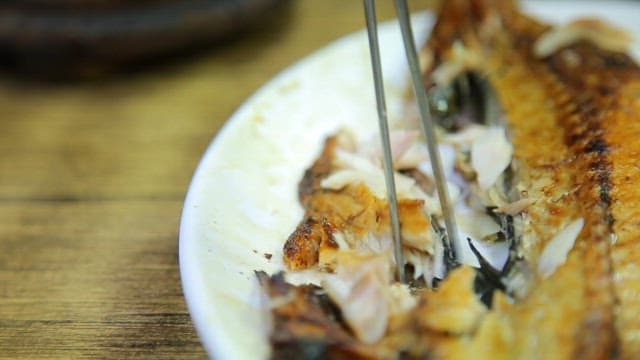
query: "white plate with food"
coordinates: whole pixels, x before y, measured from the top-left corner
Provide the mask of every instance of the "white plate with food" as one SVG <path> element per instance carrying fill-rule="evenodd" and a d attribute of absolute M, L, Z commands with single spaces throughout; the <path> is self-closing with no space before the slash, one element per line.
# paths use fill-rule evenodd
<path fill-rule="evenodd" d="M 366 33 L 361 31 L 345 37 L 316 52 L 290 67 L 270 81 L 243 104 L 227 122 L 206 151 L 192 180 L 185 203 L 181 222 L 179 246 L 181 275 L 187 304 L 198 333 L 209 356 L 222 359 L 265 359 L 270 355 L 269 332 L 269 315 L 264 311 L 265 299 L 256 278 L 255 270 L 273 274 L 286 269 L 283 259 L 283 245 L 305 214 L 298 200 L 298 183 L 321 150 L 325 139 L 340 130 L 352 134 L 355 142 L 365 142 L 377 134 L 377 121 Z M 596 16 L 640 35 L 640 26 L 635 19 L 639 6 L 630 2 L 541 1 L 524 3 L 525 11 L 552 23 L 564 23 L 576 17 Z M 389 117 L 392 128 L 402 122 L 407 113 L 408 72 L 396 22 L 382 24 L 379 29 Z M 418 43 L 424 42 L 433 23 L 432 14 L 419 14 L 412 19 Z M 303 272 L 302 276 L 289 278 L 294 282 L 302 282 L 315 276 Z"/>

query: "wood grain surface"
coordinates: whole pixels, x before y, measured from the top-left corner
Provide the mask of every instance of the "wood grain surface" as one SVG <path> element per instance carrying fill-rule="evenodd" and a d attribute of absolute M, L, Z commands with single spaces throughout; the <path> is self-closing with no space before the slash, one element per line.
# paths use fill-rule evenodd
<path fill-rule="evenodd" d="M 209 141 L 241 102 L 272 76 L 301 57 L 339 37 L 364 26 L 361 1 L 332 1 L 295 0 L 251 30 L 188 58 L 178 59 L 141 71 L 83 83 L 38 84 L 3 75 L 0 80 L 0 358 L 42 359 L 59 358 L 206 358 L 184 304 L 177 258 L 179 221 L 183 200 L 192 174 Z M 394 16 L 391 1 L 379 2 L 379 16 L 384 19 Z"/>

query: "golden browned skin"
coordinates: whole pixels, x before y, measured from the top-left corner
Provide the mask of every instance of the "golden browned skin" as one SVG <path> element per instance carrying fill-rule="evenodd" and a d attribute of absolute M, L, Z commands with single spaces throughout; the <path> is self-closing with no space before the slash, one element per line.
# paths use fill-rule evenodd
<path fill-rule="evenodd" d="M 323 189 L 319 182 L 335 170 L 333 161 L 338 139 L 334 136 L 327 139 L 321 154 L 315 162 L 306 172 L 299 186 L 299 199 L 305 210 L 305 218 L 287 240 L 283 249 L 285 263 L 290 270 L 301 270 L 310 268 L 320 263 L 321 267 L 330 266 L 332 252 L 339 248 L 333 237 L 336 232 L 347 233 L 358 239 L 370 234 L 382 236 L 390 230 L 390 218 L 387 200 L 376 198 L 364 184 L 353 184 L 339 190 Z M 431 229 L 430 219 L 423 209 L 424 205 L 423 200 L 399 199 L 398 208 L 404 238 L 427 232 Z"/>
<path fill-rule="evenodd" d="M 615 236 L 611 252 L 614 274 L 614 282 L 617 304 L 615 315 L 617 328 L 620 339 L 622 358 L 632 359 L 640 353 L 640 273 L 638 269 L 640 259 L 640 249 L 638 245 L 640 229 L 640 169 L 637 162 L 640 156 L 640 89 L 640 81 L 636 72 L 636 81 L 626 85 L 619 90 L 619 101 L 613 112 L 613 119 L 607 125 L 604 137 L 610 148 L 608 157 L 613 165 L 609 178 L 610 183 L 611 213 L 614 221 L 613 228 Z M 623 146 L 612 144 L 625 144 Z"/>
<path fill-rule="evenodd" d="M 640 70 L 627 55 L 605 51 L 584 40 L 560 49 L 546 58 L 538 59 L 533 54 L 533 44 L 549 27 L 520 14 L 511 2 L 494 0 L 453 0 L 444 2 L 435 28 L 424 53 L 432 57 L 424 79 L 430 85 L 430 72 L 445 61 L 455 42 L 459 42 L 483 59 L 469 68 L 486 76 L 497 91 L 507 118 L 515 150 L 514 158 L 519 165 L 519 187 L 527 190 L 529 196 L 542 199 L 529 209 L 529 226 L 525 227 L 521 251 L 533 266 L 546 241 L 561 222 L 578 217 L 584 218 L 585 225 L 566 263 L 548 279 L 538 281 L 527 298 L 512 306 L 494 310 L 504 319 L 500 331 L 510 333 L 503 349 L 519 358 L 608 358 L 618 355 L 623 358 L 637 358 L 640 354 L 640 276 L 636 270 L 639 260 L 640 224 L 637 219 L 640 202 L 638 156 L 640 149 Z"/>

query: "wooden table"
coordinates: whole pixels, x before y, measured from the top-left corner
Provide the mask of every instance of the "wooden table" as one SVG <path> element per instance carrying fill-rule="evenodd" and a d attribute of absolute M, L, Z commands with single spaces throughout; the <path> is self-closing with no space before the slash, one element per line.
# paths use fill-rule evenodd
<path fill-rule="evenodd" d="M 0 358 L 206 358 L 194 329 L 182 295 L 177 257 L 179 218 L 188 183 L 201 155 L 216 132 L 242 101 L 272 76 L 297 59 L 343 35 L 364 26 L 360 1 L 295 0 L 252 30 L 217 45 L 199 55 L 132 74 L 75 84 L 38 84 L 0 76 Z M 394 14 L 389 1 L 379 2 L 379 17 L 388 18 Z"/>

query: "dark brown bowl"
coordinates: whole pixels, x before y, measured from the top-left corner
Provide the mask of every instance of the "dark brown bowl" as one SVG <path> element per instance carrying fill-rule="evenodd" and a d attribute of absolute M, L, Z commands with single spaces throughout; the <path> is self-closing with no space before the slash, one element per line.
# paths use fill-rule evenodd
<path fill-rule="evenodd" d="M 282 0 L 19 0 L 5 0 L 0 3 L 0 63 L 3 68 L 40 77 L 62 78 L 71 77 L 89 77 L 143 61 L 147 61 L 182 50 L 211 43 L 239 30 L 273 10 Z"/>

